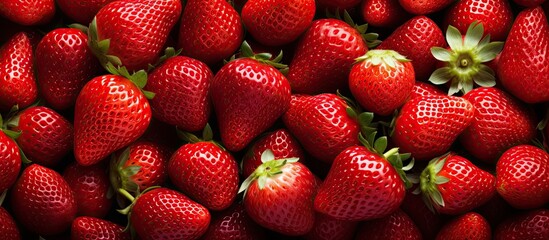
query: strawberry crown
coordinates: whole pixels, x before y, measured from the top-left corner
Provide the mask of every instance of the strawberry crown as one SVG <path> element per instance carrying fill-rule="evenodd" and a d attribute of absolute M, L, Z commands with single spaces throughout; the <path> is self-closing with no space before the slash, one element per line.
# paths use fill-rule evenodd
<path fill-rule="evenodd" d="M 418 193 L 419 190 L 422 194 L 423 199 L 427 207 L 434 213 L 436 208 L 445 206 L 444 200 L 438 188 L 438 185 L 445 184 L 451 180 L 446 177 L 438 175 L 444 166 L 446 162 L 451 155 L 450 153 L 447 153 L 431 160 L 428 165 L 423 171 L 420 176 L 420 186 L 414 193 Z"/>
<path fill-rule="evenodd" d="M 382 64 L 386 66 L 390 66 L 392 68 L 396 68 L 398 62 L 411 62 L 406 57 L 393 50 L 383 50 L 373 49 L 375 50 L 370 50 L 366 52 L 366 54 L 362 56 L 355 59 L 355 64 L 361 62 L 366 61 L 371 63 L 372 65 L 377 66 Z"/>
<path fill-rule="evenodd" d="M 148 91 L 142 89 L 147 85 L 147 80 L 148 76 L 146 71 L 144 70 L 140 70 L 131 74 L 128 71 L 125 67 L 121 66 L 115 67 L 111 62 L 107 62 L 105 66 L 108 72 L 115 75 L 121 76 L 129 80 L 138 87 L 143 94 L 147 99 L 153 99 L 155 95 L 155 93 Z"/>
<path fill-rule="evenodd" d="M 340 11 L 339 9 L 336 9 L 335 14 L 332 14 L 327 8 L 326 10 L 326 15 L 327 17 L 336 19 L 341 20 L 345 22 L 358 31 L 365 42 L 368 48 L 371 49 L 377 47 L 380 43 L 381 45 L 381 40 L 378 40 L 379 34 L 375 33 L 366 33 L 368 28 L 368 23 L 361 25 L 356 24 L 350 15 L 345 9 L 343 12 L 343 19 L 341 18 Z"/>
<path fill-rule="evenodd" d="M 111 184 L 115 190 L 121 188 L 136 195 L 140 195 L 140 188 L 138 184 L 132 181 L 131 177 L 137 174 L 141 170 L 141 166 L 133 166 L 123 167 L 129 159 L 131 150 L 128 146 L 118 157 L 115 153 L 111 155 L 110 167 L 109 176 Z M 118 198 L 117 200 L 120 205 L 123 202 Z"/>
<path fill-rule="evenodd" d="M 231 56 L 230 60 L 224 62 L 226 63 L 238 59 L 244 58 L 248 58 L 253 59 L 261 63 L 269 65 L 278 69 L 285 75 L 288 71 L 288 65 L 281 63 L 283 56 L 283 51 L 281 50 L 277 56 L 273 59 L 273 55 L 270 53 L 254 53 L 252 48 L 247 41 L 243 41 L 241 45 L 240 52 L 241 57 L 236 59 L 236 55 Z"/>

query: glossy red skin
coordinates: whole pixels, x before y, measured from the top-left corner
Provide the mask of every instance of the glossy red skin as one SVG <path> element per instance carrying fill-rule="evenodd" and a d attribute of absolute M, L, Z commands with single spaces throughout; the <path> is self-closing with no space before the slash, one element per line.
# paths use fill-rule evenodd
<path fill-rule="evenodd" d="M 213 218 L 206 233 L 202 237 L 203 240 L 247 240 L 266 239 L 267 237 L 263 229 L 249 217 L 242 203 L 237 203 Z"/>
<path fill-rule="evenodd" d="M 140 239 L 146 240 L 159 239 L 174 239 L 178 238 L 187 239 L 197 239 L 206 232 L 212 216 L 206 208 L 190 199 L 186 196 L 176 191 L 165 188 L 158 188 L 147 192 L 137 198 L 131 212 L 130 220 L 132 225 Z"/>
<path fill-rule="evenodd" d="M 545 0 L 512 0 L 516 3 L 524 7 L 526 7 L 530 8 L 539 6 L 545 2 Z"/>
<path fill-rule="evenodd" d="M 222 210 L 228 208 L 235 200 L 239 186 L 238 166 L 231 154 L 212 142 L 199 142 L 186 144 L 182 146 L 174 153 L 169 161 L 168 169 L 168 173 L 172 183 L 180 190 L 207 208 L 213 210 Z"/>
<path fill-rule="evenodd" d="M 536 136 L 536 117 L 533 111 L 527 106 L 503 91 L 496 88 L 476 88 L 462 96 L 473 104 L 475 111 L 475 115 L 471 123 L 460 136 L 460 142 L 466 150 L 476 158 L 483 161 L 494 165 L 503 152 L 512 147 L 517 145 L 530 143 L 532 139 Z"/>
<path fill-rule="evenodd" d="M 15 23 L 22 25 L 31 26 L 44 24 L 49 22 L 53 17 L 55 13 L 55 0 L 4 0 L 2 3 L 2 7 L 0 7 L 0 15 Z"/>
<path fill-rule="evenodd" d="M 350 9 L 359 5 L 361 1 L 362 0 L 316 0 L 317 6 L 319 12 L 325 12 L 326 9 L 333 11 L 337 10 L 336 9 L 340 10 L 344 10 Z"/>
<path fill-rule="evenodd" d="M 278 46 L 287 44 L 297 39 L 312 23 L 315 12 L 315 0 L 248 0 L 244 6 L 241 13 L 242 21 L 248 32 L 258 42 L 267 46 Z"/>
<path fill-rule="evenodd" d="M 58 28 L 45 35 L 40 41 L 36 49 L 35 54 L 36 75 L 41 94 L 46 101 L 53 109 L 64 110 L 74 106 L 78 94 L 87 81 L 93 78 L 99 72 L 100 68 L 99 62 L 93 54 L 88 46 L 88 40 L 86 34 L 78 29 L 66 28 Z"/>
<path fill-rule="evenodd" d="M 363 0 L 361 7 L 361 13 L 364 21 L 373 26 L 385 28 L 395 28 L 402 24 L 412 16 L 412 15 L 405 11 L 397 0 Z"/>
<path fill-rule="evenodd" d="M 67 16 L 77 22 L 86 26 L 88 26 L 91 22 L 99 10 L 107 4 L 116 0 L 82 0 L 78 1 L 68 0 L 56 0 L 57 4 L 62 12 Z"/>
<path fill-rule="evenodd" d="M 513 13 L 510 5 L 507 0 L 465 0 L 463 1 L 458 1 L 450 7 L 444 19 L 444 29 L 447 29 L 448 25 L 451 25 L 455 27 L 463 34 L 465 34 L 469 26 L 475 21 L 483 24 L 485 35 L 490 34 L 490 39 L 493 41 L 504 41 L 513 23 Z"/>
<path fill-rule="evenodd" d="M 149 103 L 138 87 L 129 80 L 119 76 L 113 75 L 103 75 L 93 79 L 84 86 L 77 99 L 74 114 L 74 122 L 75 136 L 74 151 L 75 157 L 79 164 L 86 166 L 96 164 L 117 150 L 135 141 L 144 133 L 148 126 L 152 115 Z"/>
<path fill-rule="evenodd" d="M 358 231 L 355 240 L 419 240 L 423 239 L 420 231 L 413 221 L 406 213 L 399 209 L 390 215 L 383 218 L 373 220 L 364 222 Z"/>
<path fill-rule="evenodd" d="M 350 221 L 345 221 L 336 219 L 327 215 L 317 213 L 315 217 L 315 223 L 312 230 L 304 236 L 304 239 L 311 240 L 349 240 L 353 239 L 358 222 Z"/>
<path fill-rule="evenodd" d="M 546 17 L 541 7 L 526 9 L 520 12 L 514 22 L 500 56 L 498 64 L 498 74 L 500 81 L 507 91 L 526 103 L 537 103 L 549 100 L 549 55 L 546 54 L 549 50 L 549 25 Z"/>
<path fill-rule="evenodd" d="M 67 183 L 60 174 L 48 168 L 33 164 L 25 169 L 15 184 L 11 192 L 11 205 L 16 221 L 27 229 L 31 231 L 45 236 L 58 234 L 63 232 L 69 228 L 77 212 L 77 205 L 74 194 Z"/>
<path fill-rule="evenodd" d="M 306 234 L 313 228 L 315 220 L 315 212 L 313 208 L 313 200 L 316 193 L 317 184 L 314 176 L 306 166 L 299 162 L 288 163 L 280 169 L 282 173 L 274 175 L 267 180 L 264 188 L 260 189 L 257 180 L 253 181 L 248 188 L 243 200 L 246 211 L 253 220 L 260 225 L 266 228 L 288 236 L 298 236 Z"/>
<path fill-rule="evenodd" d="M 469 212 L 455 218 L 451 221 L 444 225 L 440 232 L 438 234 L 436 240 L 466 240 L 470 239 L 485 240 L 490 240 L 492 236 L 491 228 L 487 220 L 479 214 L 474 212 Z"/>
<path fill-rule="evenodd" d="M 72 222 L 71 233 L 71 239 L 78 240 L 127 240 L 131 239 L 130 236 L 129 231 L 123 232 L 124 227 L 109 221 L 98 218 L 92 217 L 78 217 Z"/>
<path fill-rule="evenodd" d="M 389 49 L 394 50 L 411 60 L 416 76 L 416 81 L 427 81 L 432 72 L 434 71 L 437 60 L 433 57 L 430 49 L 433 47 L 443 47 L 447 44 L 441 30 L 433 20 L 425 16 L 417 16 L 407 21 L 391 33 L 376 49 Z"/>
<path fill-rule="evenodd" d="M 15 142 L 1 131 L 0 132 L 0 194 L 11 187 L 15 182 L 18 178 L 21 167 L 21 158 L 18 146 Z"/>
<path fill-rule="evenodd" d="M 405 199 L 400 207 L 412 220 L 416 225 L 420 231 L 424 239 L 434 239 L 444 223 L 444 216 L 433 212 L 426 205 L 421 195 L 417 195 L 412 193 L 412 189 L 407 190 Z"/>
<path fill-rule="evenodd" d="M 367 111 L 372 112 L 376 115 L 387 116 L 392 114 L 407 101 L 414 87 L 415 81 L 415 73 L 411 62 L 397 62 L 395 69 L 386 64 L 382 63 L 378 65 L 373 65 L 371 60 L 365 60 L 354 65 L 351 70 L 349 77 L 349 87 L 357 102 Z"/>
<path fill-rule="evenodd" d="M 301 95 L 292 95 L 291 105 L 289 110 L 281 117 L 286 127 L 298 140 L 306 151 L 316 159 L 320 160 L 327 163 L 332 163 L 336 156 L 347 147 L 359 145 L 358 136 L 360 129 L 358 122 L 347 114 L 346 109 L 348 106 L 343 99 L 334 94 L 320 94 L 315 96 Z"/>
<path fill-rule="evenodd" d="M 304 162 L 305 156 L 304 151 L 297 140 L 295 139 L 287 129 L 279 129 L 272 132 L 267 133 L 255 142 L 250 148 L 242 160 L 242 176 L 247 177 L 250 175 L 262 164 L 261 157 L 262 153 L 269 148 L 273 152 L 275 159 L 290 158 L 294 157 L 299 158 L 299 161 Z"/>
<path fill-rule="evenodd" d="M 71 189 L 73 190 L 78 208 L 77 215 L 80 216 L 87 216 L 99 218 L 104 218 L 108 213 L 112 206 L 112 198 L 109 198 L 108 193 L 110 185 L 109 178 L 105 169 L 101 164 L 86 167 L 78 165 L 75 161 L 63 171 L 63 177 Z"/>
<path fill-rule="evenodd" d="M 25 33 L 21 32 L 12 37 L 11 39 L 0 48 L 0 111 L 5 112 L 9 110 L 16 104 L 22 109 L 32 104 L 37 99 L 38 91 L 34 75 L 33 74 L 33 56 L 34 56 L 32 47 L 29 39 Z"/>
<path fill-rule="evenodd" d="M 416 0 L 399 0 L 399 2 L 404 9 L 409 12 L 415 15 L 424 15 L 436 12 L 441 10 L 445 8 L 454 2 L 454 0 L 432 0 L 428 1 Z"/>
<path fill-rule="evenodd" d="M 0 239 L 8 239 L 17 240 L 21 239 L 20 233 L 15 221 L 14 220 L 10 214 L 2 207 L 0 207 Z"/>
<path fill-rule="evenodd" d="M 11 130 L 22 133 L 16 140 L 19 146 L 23 151 L 28 159 L 36 163 L 44 166 L 51 167 L 58 165 L 63 159 L 73 148 L 74 131 L 73 126 L 70 122 L 61 115 L 48 107 L 37 106 L 28 108 L 23 111 L 19 115 L 19 124 L 15 127 L 10 127 Z"/>
<path fill-rule="evenodd" d="M 155 97 L 150 102 L 154 117 L 162 121 L 176 126 L 183 131 L 195 132 L 203 129 L 208 121 L 211 112 L 210 89 L 210 84 L 213 77 L 213 74 L 206 64 L 192 58 L 181 56 L 178 56 L 168 59 L 149 74 L 147 84 L 144 89 L 155 93 Z"/>
<path fill-rule="evenodd" d="M 129 158 L 122 167 L 123 168 L 131 166 L 141 166 L 140 170 L 134 175 L 125 181 L 132 181 L 138 185 L 141 192 L 152 186 L 163 186 L 168 177 L 168 162 L 171 156 L 171 152 L 161 145 L 154 142 L 144 141 L 137 141 L 129 146 L 130 150 Z"/>
<path fill-rule="evenodd" d="M 532 210 L 515 216 L 511 216 L 503 222 L 495 229 L 494 234 L 494 240 L 520 239 L 539 240 L 547 239 L 549 236 L 549 210 L 542 208 L 543 209 Z"/>
<path fill-rule="evenodd" d="M 498 193 L 512 206 L 519 209 L 532 209 L 540 207 L 549 202 L 549 187 L 547 183 L 549 180 L 549 154 L 539 148 L 529 145 L 521 145 L 508 149 L 500 158 L 496 166 L 496 172 L 497 180 L 496 185 Z"/>
<path fill-rule="evenodd" d="M 244 38 L 244 31 L 241 18 L 232 6 L 226 0 L 189 0 L 185 6 L 181 19 L 179 31 L 179 35 L 177 47 L 183 49 L 181 54 L 201 61 L 211 66 L 216 63 L 228 58 L 235 53 L 240 46 Z"/>
<path fill-rule="evenodd" d="M 211 96 L 219 127 L 223 144 L 228 150 L 236 152 L 243 149 L 256 137 L 266 130 L 289 108 L 290 102 L 290 84 L 284 75 L 275 68 L 269 65 L 262 63 L 250 58 L 242 58 L 230 62 L 222 67 L 217 73 L 211 83 Z"/>
<path fill-rule="evenodd" d="M 464 131 L 471 122 L 474 115 L 474 109 L 472 104 L 464 98 L 444 95 L 428 95 L 409 100 L 401 109 L 395 121 L 395 127 L 392 139 L 395 144 L 400 148 L 400 152 L 411 153 L 416 160 L 425 161 L 446 153 L 457 138 L 460 133 Z"/>
<path fill-rule="evenodd" d="M 119 57 L 122 63 L 130 72 L 148 68 L 148 65 L 156 63 L 171 31 L 179 19 L 180 14 L 182 10 L 181 1 L 177 0 L 123 0 L 112 2 L 103 7 L 95 16 L 97 25 L 98 41 L 105 39 L 110 39 L 110 46 L 108 54 Z"/>
<path fill-rule="evenodd" d="M 446 95 L 446 93 L 439 89 L 435 86 L 429 83 L 416 81 L 409 98 L 410 100 L 414 98 L 423 96 L 432 95 Z"/>
<path fill-rule="evenodd" d="M 289 71 L 287 76 L 292 88 L 292 93 L 314 94 L 325 93 L 335 93 L 338 89 L 343 90 L 348 88 L 348 77 L 352 66 L 356 58 L 365 54 L 368 49 L 359 32 L 348 24 L 340 20 L 334 19 L 320 19 L 314 21 L 308 30 L 303 34 L 298 43 L 294 57 L 289 66 Z"/>
<path fill-rule="evenodd" d="M 339 154 L 334 161 L 328 175 L 320 187 L 314 202 L 316 211 L 333 217 L 337 219 L 351 221 L 361 221 L 384 217 L 389 215 L 397 209 L 404 199 L 405 195 L 405 190 L 404 183 L 394 168 L 389 162 L 378 155 L 371 152 L 364 146 L 354 146 L 346 149 Z"/>

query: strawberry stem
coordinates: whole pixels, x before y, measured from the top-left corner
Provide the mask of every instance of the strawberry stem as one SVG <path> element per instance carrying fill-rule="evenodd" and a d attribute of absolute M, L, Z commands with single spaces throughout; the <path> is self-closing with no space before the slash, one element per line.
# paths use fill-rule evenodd
<path fill-rule="evenodd" d="M 135 200 L 135 197 L 130 194 L 129 192 L 122 188 L 120 188 L 116 191 L 122 195 L 132 202 L 136 201 Z"/>

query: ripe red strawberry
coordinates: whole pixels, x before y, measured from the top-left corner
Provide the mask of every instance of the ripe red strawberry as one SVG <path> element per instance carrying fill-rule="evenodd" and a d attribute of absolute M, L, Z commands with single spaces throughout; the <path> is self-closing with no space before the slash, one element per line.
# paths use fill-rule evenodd
<path fill-rule="evenodd" d="M 0 16 L 4 17 L 13 22 L 18 24 L 25 25 L 39 25 L 47 23 L 52 19 L 55 13 L 55 0 L 30 0 L 26 1 L 12 0 L 4 0 L 0 6 Z"/>
<path fill-rule="evenodd" d="M 29 39 L 25 33 L 21 32 L 12 37 L 11 39 L 0 48 L 0 111 L 4 112 L 10 110 L 14 105 L 18 105 L 20 109 L 22 109 L 32 104 L 37 99 L 38 91 L 33 71 L 33 50 Z"/>
<path fill-rule="evenodd" d="M 99 10 L 107 4 L 116 0 L 82 0 L 78 1 L 68 0 L 56 0 L 57 4 L 62 12 L 71 19 L 77 22 L 85 25 L 89 25 Z"/>
<path fill-rule="evenodd" d="M 394 50 L 411 60 L 416 76 L 416 81 L 426 81 L 435 68 L 436 60 L 431 53 L 431 47 L 441 47 L 445 46 L 445 41 L 442 32 L 435 22 L 425 16 L 417 16 L 409 20 L 399 27 L 379 45 L 378 49 L 389 49 Z"/>
<path fill-rule="evenodd" d="M 17 240 L 21 239 L 20 233 L 15 221 L 14 220 L 10 214 L 2 207 L 0 207 L 0 239 L 4 239 Z"/>
<path fill-rule="evenodd" d="M 206 233 L 202 237 L 203 240 L 247 240 L 266 239 L 266 235 L 262 228 L 249 217 L 242 203 L 237 203 L 228 209 L 222 212 L 213 218 Z"/>
<path fill-rule="evenodd" d="M 323 12 L 326 10 L 334 11 L 335 10 L 343 10 L 350 9 L 359 5 L 361 1 L 359 0 L 316 0 L 319 12 Z"/>
<path fill-rule="evenodd" d="M 295 40 L 311 25 L 315 12 L 315 0 L 248 0 L 242 10 L 242 22 L 251 36 L 260 43 L 269 46 L 278 46 L 287 44 Z"/>
<path fill-rule="evenodd" d="M 24 226 L 28 230 L 45 236 L 58 234 L 63 232 L 69 228 L 77 212 L 77 205 L 74 194 L 65 180 L 55 171 L 37 164 L 33 164 L 25 169 L 15 184 L 11 192 L 11 206 L 16 220 Z"/>
<path fill-rule="evenodd" d="M 460 141 L 465 149 L 471 154 L 478 159 L 490 163 L 495 163 L 501 154 L 511 147 L 521 144 L 529 143 L 536 135 L 536 118 L 533 112 L 526 106 L 514 98 L 503 91 L 496 88 L 477 88 L 462 96 L 472 103 L 475 110 L 475 114 L 471 123 L 460 136 Z"/>
<path fill-rule="evenodd" d="M 402 24 L 412 16 L 404 10 L 400 4 L 398 0 L 363 0 L 361 7 L 361 13 L 364 21 L 373 26 L 387 28 L 395 28 Z"/>
<path fill-rule="evenodd" d="M 490 34 L 492 40 L 502 41 L 505 40 L 513 22 L 513 13 L 510 5 L 507 0 L 463 0 L 458 2 L 449 8 L 448 12 L 445 16 L 444 21 L 444 28 L 446 28 L 450 25 L 454 26 L 461 32 L 466 32 L 470 24 L 476 21 L 484 25 L 485 30 L 485 34 Z"/>
<path fill-rule="evenodd" d="M 406 213 L 399 209 L 390 215 L 383 218 L 373 220 L 364 222 L 359 228 L 355 240 L 419 240 L 423 239 L 421 233 L 418 228 L 412 220 Z"/>
<path fill-rule="evenodd" d="M 443 214 L 461 214 L 471 210 L 482 205 L 491 199 L 496 192 L 495 185 L 496 180 L 494 176 L 472 164 L 470 161 L 453 153 L 449 153 L 442 156 L 435 158 L 429 162 L 429 165 L 422 171 L 420 179 L 420 188 L 425 201 L 429 208 Z"/>
<path fill-rule="evenodd" d="M 536 147 L 528 145 L 521 145 L 508 149 L 499 159 L 496 166 L 496 174 L 497 178 L 496 187 L 499 194 L 511 205 L 516 208 L 523 209 L 532 209 L 540 207 L 549 202 L 549 186 L 546 184 L 549 180 L 549 154 L 542 150 Z"/>
<path fill-rule="evenodd" d="M 414 0 L 399 0 L 399 2 L 404 9 L 409 12 L 415 15 L 424 15 L 436 12 L 441 10 L 445 8 L 454 2 L 454 0 L 432 0 L 428 1 Z"/>
<path fill-rule="evenodd" d="M 85 167 L 73 162 L 63 171 L 63 177 L 74 193 L 74 194 L 78 208 L 77 213 L 78 216 L 87 216 L 100 218 L 104 218 L 108 213 L 112 206 L 112 191 L 110 195 L 109 192 L 110 183 L 105 167 L 101 164 Z"/>
<path fill-rule="evenodd" d="M 261 154 L 269 148 L 277 159 L 294 157 L 299 158 L 302 164 L 305 158 L 305 154 L 302 148 L 296 139 L 291 134 L 287 129 L 279 129 L 272 132 L 270 132 L 264 135 L 251 146 L 242 160 L 242 176 L 247 177 L 250 175 L 262 164 L 261 159 Z"/>
<path fill-rule="evenodd" d="M 150 123 L 151 115 L 151 110 L 148 102 L 145 96 L 140 89 L 147 80 L 142 79 L 146 74 L 143 72 L 140 72 L 132 77 L 128 76 L 124 77 L 116 75 L 105 75 L 97 77 L 88 82 L 81 91 L 77 99 L 74 112 L 74 124 L 75 134 L 74 151 L 75 157 L 79 164 L 86 166 L 92 165 L 99 162 L 117 150 L 120 149 L 138 139 L 145 131 Z M 133 82 L 127 78 L 133 78 Z"/>
<path fill-rule="evenodd" d="M 336 219 L 327 215 L 317 213 L 315 217 L 315 222 L 312 230 L 304 236 L 305 239 L 310 240 L 349 240 L 353 239 L 358 222 L 352 221 L 345 221 Z"/>
<path fill-rule="evenodd" d="M 539 6 L 545 2 L 545 0 L 512 0 L 516 3 L 524 7 L 530 7 L 530 8 Z"/>
<path fill-rule="evenodd" d="M 244 31 L 240 17 L 233 7 L 226 0 L 188 0 L 181 18 L 181 22 L 177 47 L 183 49 L 182 54 L 199 60 L 211 66 L 233 55 L 239 47 L 244 38 Z"/>
<path fill-rule="evenodd" d="M 165 188 L 158 188 L 149 191 L 139 196 L 135 201 L 131 209 L 130 222 L 140 239 L 146 240 L 159 239 L 197 239 L 206 232 L 211 218 L 209 211 L 201 205 L 193 201 L 186 196 L 176 191 Z"/>
<path fill-rule="evenodd" d="M 370 50 L 364 56 L 357 58 L 357 61 L 351 70 L 349 77 L 349 87 L 353 95 L 359 104 L 368 111 L 372 112 L 377 115 L 387 116 L 392 114 L 408 100 L 414 86 L 415 80 L 415 75 L 413 65 L 405 57 L 394 51 L 390 50 Z"/>
<path fill-rule="evenodd" d="M 129 232 L 124 232 L 124 227 L 109 221 L 93 217 L 82 217 L 78 217 L 72 222 L 71 233 L 71 240 L 129 240 L 130 236 Z"/>
<path fill-rule="evenodd" d="M 300 39 L 289 68 L 287 76 L 292 88 L 293 93 L 317 94 L 322 93 L 335 93 L 338 89 L 342 90 L 348 88 L 348 76 L 355 59 L 365 54 L 369 50 L 359 31 L 347 23 L 336 19 L 320 19 L 313 21 L 311 26 Z"/>
<path fill-rule="evenodd" d="M 40 91 L 44 99 L 53 108 L 59 110 L 64 110 L 73 106 L 80 91 L 87 81 L 93 78 L 100 69 L 100 65 L 90 49 L 88 47 L 88 40 L 86 35 L 80 30 L 68 28 L 58 28 L 45 35 L 40 41 L 36 49 L 35 55 L 37 79 L 40 87 Z"/>
<path fill-rule="evenodd" d="M 16 141 L 21 149 L 29 159 L 35 163 L 49 167 L 57 166 L 63 159 L 73 148 L 73 127 L 71 123 L 61 115 L 53 110 L 46 107 L 38 106 L 28 108 L 19 113 L 16 117 L 8 122 L 9 129 L 13 131 L 20 132 L 20 134 Z"/>
<path fill-rule="evenodd" d="M 111 62 L 115 66 L 120 65 L 124 66 L 130 71 L 137 71 L 141 69 L 147 69 L 148 65 L 156 63 L 167 39 L 170 32 L 179 19 L 182 7 L 180 0 L 122 0 L 112 2 L 103 7 L 96 15 L 90 26 L 88 35 L 91 39 L 89 43 L 91 48 L 104 66 L 107 62 Z"/>
<path fill-rule="evenodd" d="M 177 126 L 180 130 L 192 132 L 202 130 L 207 123 L 211 112 L 210 92 L 210 84 L 213 77 L 213 74 L 206 64 L 192 58 L 180 56 L 176 56 L 168 59 L 150 73 L 145 90 L 154 92 L 155 96 L 150 102 L 154 117 L 164 122 Z"/>
<path fill-rule="evenodd" d="M 502 84 L 509 92 L 525 102 L 530 103 L 544 102 L 549 100 L 549 57 L 546 56 L 549 51 L 549 25 L 546 17 L 540 6 L 536 8 L 526 9 L 519 13 L 511 29 L 498 63 L 498 75 Z"/>
<path fill-rule="evenodd" d="M 339 153 L 348 147 L 359 144 L 358 135 L 360 131 L 360 127 L 357 120 L 348 115 L 346 110 L 350 107 L 343 99 L 334 94 L 320 94 L 315 96 L 299 95 L 292 95 L 290 106 L 289 110 L 281 117 L 287 129 L 299 140 L 305 150 L 315 158 L 324 162 L 331 163 Z"/>
<path fill-rule="evenodd" d="M 435 239 L 445 220 L 444 215 L 439 214 L 432 211 L 428 208 L 423 200 L 422 196 L 414 193 L 411 188 L 406 192 L 406 196 L 400 208 L 409 216 L 416 225 L 420 231 L 424 239 Z M 418 189 L 420 185 L 414 185 L 415 188 Z"/>
<path fill-rule="evenodd" d="M 436 240 L 468 240 L 472 239 L 483 240 L 490 240 L 492 232 L 489 224 L 486 219 L 479 214 L 474 212 L 469 212 L 457 217 L 451 221 L 445 224 L 437 236 Z"/>
<path fill-rule="evenodd" d="M 416 81 L 409 98 L 409 100 L 419 97 L 430 95 L 445 95 L 446 93 L 439 89 L 435 86 L 431 84 L 424 82 Z"/>
<path fill-rule="evenodd" d="M 441 95 L 428 95 L 409 100 L 401 109 L 395 121 L 394 132 L 392 136 L 393 141 L 402 151 L 411 153 L 414 158 L 421 161 L 428 160 L 441 155 L 448 151 L 460 133 L 464 131 L 471 122 L 474 115 L 474 108 L 472 104 L 464 98 Z"/>
<path fill-rule="evenodd" d="M 519 239 L 538 240 L 549 239 L 549 210 L 545 209 L 537 209 L 515 215 L 508 218 L 497 227 L 494 232 L 494 239 L 496 240 Z"/>
<path fill-rule="evenodd" d="M 8 136 L 0 129 L 0 197 L 3 192 L 9 189 L 16 181 L 20 171 L 21 167 L 21 157 L 19 149 L 16 143 Z M 0 125 L 2 125 L 1 118 L 0 116 Z"/>
<path fill-rule="evenodd" d="M 297 236 L 306 234 L 312 229 L 315 221 L 315 212 L 313 208 L 313 201 L 316 190 L 317 184 L 314 176 L 306 166 L 299 162 L 297 158 L 291 158 L 275 159 L 273 152 L 267 149 L 261 156 L 263 164 L 256 169 L 243 183 L 239 192 L 245 191 L 243 201 L 247 212 L 252 219 L 259 224 L 264 227 L 279 233 L 290 236 Z"/>

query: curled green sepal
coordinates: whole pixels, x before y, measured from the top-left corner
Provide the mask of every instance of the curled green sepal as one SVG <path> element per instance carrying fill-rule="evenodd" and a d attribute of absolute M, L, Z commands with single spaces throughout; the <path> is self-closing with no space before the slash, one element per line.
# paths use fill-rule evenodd
<path fill-rule="evenodd" d="M 107 62 L 109 63 L 106 63 L 106 68 L 109 73 L 116 75 L 121 76 L 129 80 L 137 86 L 147 99 L 153 99 L 155 95 L 155 93 L 149 91 L 143 90 L 147 83 L 148 73 L 144 70 L 140 70 L 131 74 L 128 71 L 125 67 L 121 66 L 115 67 L 111 62 Z"/>
<path fill-rule="evenodd" d="M 110 39 L 99 40 L 97 29 L 97 23 L 95 17 L 90 24 L 88 28 L 88 45 L 92 52 L 98 59 L 100 63 L 104 68 L 108 70 L 106 66 L 108 62 L 116 66 L 121 66 L 122 64 L 121 59 L 116 56 L 108 54 L 110 46 Z"/>
<path fill-rule="evenodd" d="M 250 58 L 255 60 L 261 63 L 269 65 L 281 71 L 282 73 L 287 72 L 288 68 L 289 67 L 285 64 L 281 63 L 281 61 L 283 57 L 283 51 L 280 51 L 278 55 L 274 58 L 271 58 L 274 56 L 270 53 L 254 53 L 251 47 L 247 41 L 243 41 L 241 45 L 240 51 L 242 59 L 243 58 Z M 237 59 L 236 56 L 232 56 L 229 62 L 234 60 Z"/>
<path fill-rule="evenodd" d="M 213 143 L 214 144 L 220 148 L 224 150 L 226 150 L 221 144 L 216 141 L 213 140 L 213 131 L 210 124 L 208 123 L 207 123 L 204 128 L 202 132 L 202 136 L 201 138 L 192 133 L 184 131 L 178 128 L 176 128 L 176 132 L 179 139 L 183 140 L 183 142 L 188 143 L 209 142 Z"/>
<path fill-rule="evenodd" d="M 444 184 L 450 181 L 447 177 L 438 175 L 444 166 L 447 160 L 451 153 L 446 154 L 441 156 L 433 159 L 429 162 L 428 166 L 424 169 L 420 176 L 420 188 L 422 195 L 424 201 L 426 205 L 430 210 L 434 212 L 437 207 L 444 207 L 445 205 L 444 200 L 439 190 L 438 185 Z"/>
<path fill-rule="evenodd" d="M 148 72 L 149 72 L 160 65 L 168 59 L 176 56 L 180 55 L 182 51 L 182 49 L 175 50 L 173 47 L 167 47 L 164 52 L 164 55 L 161 56 L 156 63 L 148 65 Z"/>
<path fill-rule="evenodd" d="M 370 50 L 364 55 L 355 59 L 355 63 L 366 61 L 370 62 L 372 65 L 377 66 L 382 64 L 388 66 L 392 68 L 396 68 L 398 62 L 407 62 L 411 61 L 404 56 L 397 52 L 393 50 L 381 50 L 373 49 L 375 50 Z"/>

